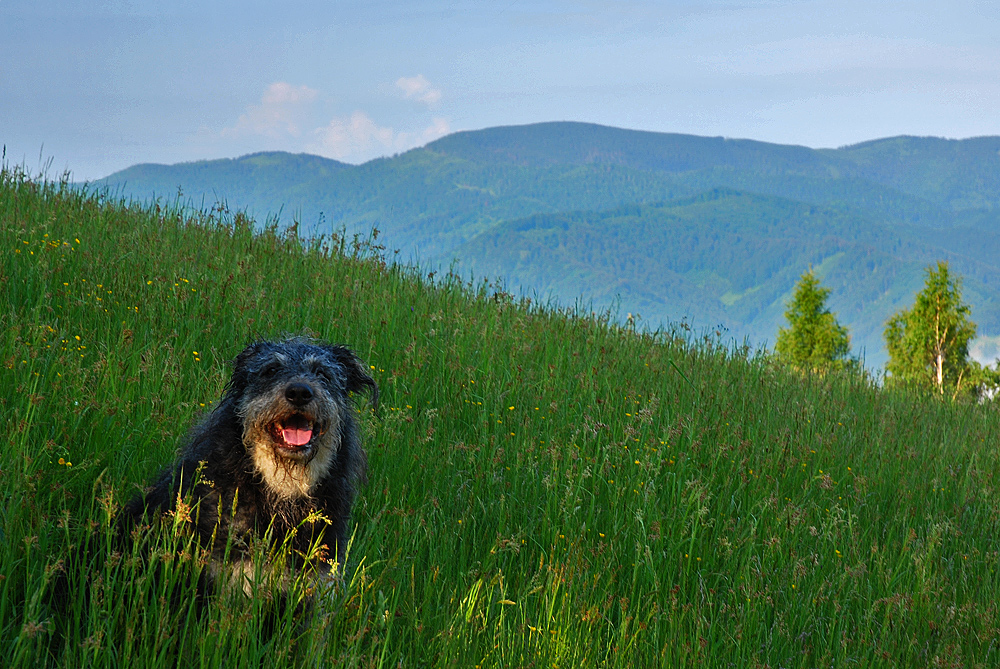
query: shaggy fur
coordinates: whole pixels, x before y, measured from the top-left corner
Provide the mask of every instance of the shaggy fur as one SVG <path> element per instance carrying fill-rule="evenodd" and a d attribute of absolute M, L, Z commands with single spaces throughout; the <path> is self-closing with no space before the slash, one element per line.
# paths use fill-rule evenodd
<path fill-rule="evenodd" d="M 302 569 L 313 546 L 325 548 L 311 562 L 324 574 L 343 569 L 349 535 L 349 520 L 357 484 L 365 478 L 366 458 L 360 442 L 351 393 L 368 392 L 376 408 L 379 391 L 366 366 L 345 346 L 317 344 L 301 338 L 280 342 L 255 342 L 236 357 L 233 374 L 217 407 L 191 433 L 178 461 L 161 474 L 153 485 L 123 508 L 119 527 L 126 536 L 155 516 L 169 512 L 188 521 L 203 548 L 210 550 L 212 562 L 207 572 L 208 588 L 221 578 L 248 593 L 253 585 L 252 554 L 261 541 L 271 542 L 270 549 L 287 540 L 292 548 L 289 567 Z"/>

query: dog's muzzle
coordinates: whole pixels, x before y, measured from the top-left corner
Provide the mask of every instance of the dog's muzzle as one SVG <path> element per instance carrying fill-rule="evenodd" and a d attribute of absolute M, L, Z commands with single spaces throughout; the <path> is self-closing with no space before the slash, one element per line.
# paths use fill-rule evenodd
<path fill-rule="evenodd" d="M 290 450 L 301 450 L 307 447 L 312 439 L 314 432 L 314 424 L 309 418 L 302 414 L 294 414 L 275 424 L 277 441 L 279 445 Z"/>
<path fill-rule="evenodd" d="M 289 455 L 304 455 L 311 449 L 314 436 L 320 436 L 323 432 L 322 427 L 316 424 L 314 416 L 304 409 L 314 400 L 314 391 L 306 383 L 296 382 L 288 385 L 284 391 L 284 398 L 293 409 L 293 413 L 278 419 L 271 426 L 271 433 L 276 445 Z"/>

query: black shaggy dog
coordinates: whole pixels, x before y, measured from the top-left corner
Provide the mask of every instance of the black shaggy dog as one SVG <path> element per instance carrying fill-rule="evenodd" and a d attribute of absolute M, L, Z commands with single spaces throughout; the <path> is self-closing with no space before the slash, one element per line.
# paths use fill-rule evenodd
<path fill-rule="evenodd" d="M 349 535 L 349 517 L 358 482 L 364 479 L 367 460 L 360 442 L 352 393 L 369 392 L 373 407 L 377 407 L 378 387 L 361 360 L 348 348 L 296 338 L 280 342 L 258 342 L 247 347 L 235 358 L 233 374 L 217 407 L 191 433 L 178 461 L 164 471 L 145 493 L 126 504 L 119 519 L 121 536 L 127 536 L 157 516 L 168 513 L 190 525 L 201 547 L 210 552 L 210 563 L 203 576 L 202 590 L 225 584 L 250 593 L 256 571 L 252 559 L 264 541 L 274 546 L 286 541 L 291 549 L 283 552 L 281 569 L 314 567 L 322 574 L 334 574 L 343 569 Z"/>

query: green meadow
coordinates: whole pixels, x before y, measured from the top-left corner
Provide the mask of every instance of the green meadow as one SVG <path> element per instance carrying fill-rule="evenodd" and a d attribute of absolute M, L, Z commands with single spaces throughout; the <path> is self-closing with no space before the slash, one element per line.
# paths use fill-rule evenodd
<path fill-rule="evenodd" d="M 748 667 L 997 666 L 1000 662 L 1000 504 L 997 411 L 992 405 L 953 404 L 885 390 L 858 376 L 801 377 L 776 368 L 765 354 L 682 330 L 651 333 L 620 328 L 609 317 L 515 300 L 494 286 L 404 267 L 372 239 L 303 240 L 220 209 L 189 216 L 167 205 L 139 208 L 4 167 L 0 183 L 0 647 L 3 666 L 357 667 Z M 371 365 L 382 396 L 378 413 L 359 401 L 370 468 L 353 515 L 355 533 L 343 581 L 311 593 L 317 604 L 305 613 L 289 608 L 268 623 L 272 592 L 217 597 L 200 610 L 194 604 L 194 581 L 205 563 L 179 517 L 167 518 L 126 556 L 107 548 L 80 562 L 80 545 L 106 534 L 116 509 L 172 458 L 188 427 L 220 397 L 231 360 L 249 341 L 292 334 L 349 344 Z M 314 582 L 300 577 L 290 586 L 293 596 L 309 595 Z"/>

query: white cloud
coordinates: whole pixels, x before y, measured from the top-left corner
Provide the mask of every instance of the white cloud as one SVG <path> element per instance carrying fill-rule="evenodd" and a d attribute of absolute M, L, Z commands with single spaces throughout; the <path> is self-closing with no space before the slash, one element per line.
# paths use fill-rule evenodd
<path fill-rule="evenodd" d="M 434 106 L 441 100 L 441 89 L 433 88 L 430 83 L 421 73 L 413 77 L 401 77 L 396 82 L 396 86 L 402 90 L 406 99 L 414 99 L 425 103 L 429 106 Z"/>
<path fill-rule="evenodd" d="M 247 135 L 258 135 L 271 138 L 292 137 L 299 137 L 301 133 L 300 125 L 317 97 L 317 91 L 304 85 L 296 87 L 285 82 L 277 82 L 270 85 L 262 96 L 260 103 L 249 106 L 244 114 L 240 115 L 233 127 L 225 128 L 222 132 L 223 137 L 235 137 Z"/>
<path fill-rule="evenodd" d="M 451 132 L 450 125 L 447 119 L 438 117 L 432 118 L 432 123 L 429 127 L 425 128 L 421 134 L 422 143 L 428 143 L 446 135 Z"/>
<path fill-rule="evenodd" d="M 304 85 L 298 87 L 294 87 L 286 82 L 277 82 L 269 86 L 262 99 L 265 104 L 294 104 L 304 102 L 310 102 L 316 99 L 317 91 Z"/>
<path fill-rule="evenodd" d="M 317 136 L 318 144 L 314 149 L 325 155 L 342 160 L 358 156 L 390 150 L 393 144 L 395 133 L 391 128 L 378 126 L 367 114 L 361 111 L 356 111 L 349 117 L 332 119 L 326 127 L 316 129 L 313 133 Z"/>
<path fill-rule="evenodd" d="M 316 127 L 319 91 L 304 85 L 295 86 L 286 82 L 274 82 L 267 87 L 259 102 L 248 106 L 231 127 L 225 127 L 217 137 L 236 142 L 244 150 L 262 150 L 265 144 L 271 150 L 306 151 L 348 162 L 359 163 L 378 157 L 402 152 L 438 139 L 452 131 L 446 118 L 434 117 L 429 125 L 421 129 L 399 130 L 378 124 L 366 111 L 358 110 L 347 116 L 333 118 L 324 126 Z M 401 79 L 397 83 L 407 97 L 430 104 L 440 99 L 440 91 L 433 89 L 425 78 L 419 76 Z"/>
<path fill-rule="evenodd" d="M 306 149 L 310 151 L 339 160 L 351 162 L 361 162 L 385 155 L 405 151 L 425 144 L 441 137 L 450 132 L 450 125 L 445 118 L 433 118 L 430 126 L 415 132 L 397 131 L 389 127 L 378 125 L 366 112 L 358 110 L 348 117 L 336 118 L 332 119 L 327 126 L 314 130 L 316 141 Z"/>

